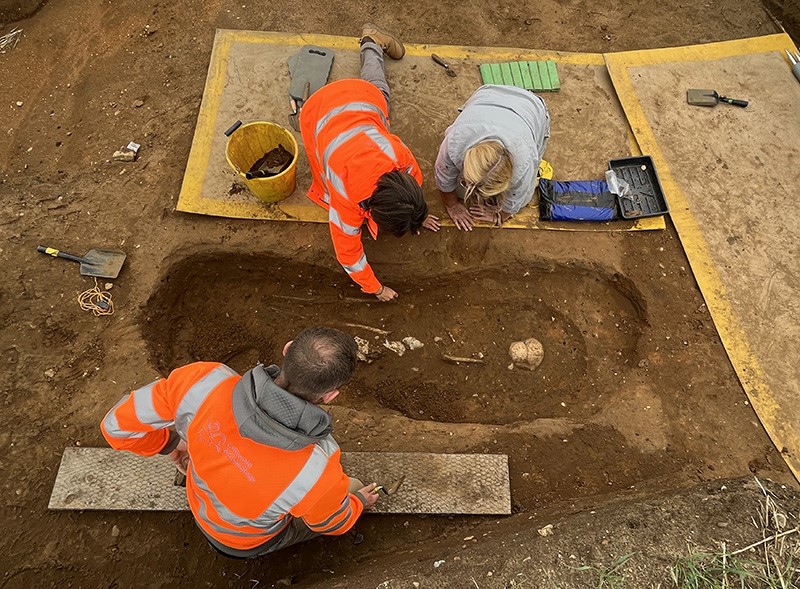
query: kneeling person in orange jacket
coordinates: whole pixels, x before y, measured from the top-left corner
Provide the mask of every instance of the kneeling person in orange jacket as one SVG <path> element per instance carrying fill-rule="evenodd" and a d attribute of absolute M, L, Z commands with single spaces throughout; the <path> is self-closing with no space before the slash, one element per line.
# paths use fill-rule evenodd
<path fill-rule="evenodd" d="M 168 378 L 158 380 L 126 395 L 107 413 L 100 427 L 111 447 L 147 456 L 167 453 L 185 473 L 188 500 L 196 522 L 212 546 L 226 556 L 246 558 L 270 553 L 321 534 L 337 536 L 349 531 L 363 511 L 378 501 L 374 483 L 366 486 L 344 474 L 340 461 L 340 448 L 331 435 L 331 417 L 316 405 L 331 402 L 355 373 L 357 348 L 352 337 L 335 329 L 318 327 L 306 329 L 284 347 L 283 367 L 260 365 L 240 376 L 222 363 L 198 362 L 174 370 Z"/>
<path fill-rule="evenodd" d="M 398 137 L 389 132 L 389 88 L 386 80 L 383 61 L 384 52 L 393 59 L 401 59 L 405 50 L 400 40 L 370 23 L 363 26 L 361 41 L 361 79 L 345 79 L 328 84 L 313 94 L 303 106 L 300 116 L 301 131 L 312 174 L 312 185 L 307 197 L 328 210 L 330 231 L 337 259 L 351 278 L 367 293 L 375 294 L 380 301 L 390 301 L 398 295 L 393 289 L 380 283 L 367 261 L 361 240 L 362 226 L 365 220 L 371 236 L 376 239 L 379 230 L 399 237 L 408 232 L 418 233 L 421 227 L 435 231 L 439 229 L 438 218 L 429 214 L 421 189 L 422 175 L 414 156 Z"/>

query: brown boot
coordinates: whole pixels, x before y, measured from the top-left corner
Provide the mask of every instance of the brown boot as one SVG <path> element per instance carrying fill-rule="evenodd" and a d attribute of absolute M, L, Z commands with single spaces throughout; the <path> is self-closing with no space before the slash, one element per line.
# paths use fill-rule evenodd
<path fill-rule="evenodd" d="M 399 38 L 391 34 L 372 23 L 365 23 L 362 28 L 361 41 L 366 37 L 371 38 L 375 43 L 381 47 L 386 55 L 393 59 L 398 60 L 404 56 L 405 48 Z"/>

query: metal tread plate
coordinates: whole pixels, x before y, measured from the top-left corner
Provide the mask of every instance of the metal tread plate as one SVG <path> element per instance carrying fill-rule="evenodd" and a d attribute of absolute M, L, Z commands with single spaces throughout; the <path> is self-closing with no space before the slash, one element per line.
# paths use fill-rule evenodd
<path fill-rule="evenodd" d="M 509 514 L 511 509 L 508 457 L 504 455 L 358 452 L 342 452 L 342 463 L 346 473 L 363 481 L 390 485 L 402 476 L 406 477 L 400 490 L 393 496 L 381 496 L 372 513 L 403 514 Z M 166 456 L 144 457 L 107 448 L 88 448 L 70 447 L 65 449 L 48 507 L 55 510 L 98 510 L 181 511 L 189 509 L 184 488 L 174 485 L 176 469 Z"/>

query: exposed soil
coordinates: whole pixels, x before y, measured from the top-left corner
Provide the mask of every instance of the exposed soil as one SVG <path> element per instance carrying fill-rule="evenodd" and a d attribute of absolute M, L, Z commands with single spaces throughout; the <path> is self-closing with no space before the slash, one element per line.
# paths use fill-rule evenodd
<path fill-rule="evenodd" d="M 795 40 L 800 39 L 800 0 L 766 0 L 764 4 L 771 13 Z"/>
<path fill-rule="evenodd" d="M 383 569 L 427 570 L 439 545 L 460 546 L 463 536 L 493 534 L 508 538 L 563 514 L 689 488 L 700 482 L 757 473 L 790 484 L 792 479 L 747 402 L 718 338 L 674 231 L 622 235 L 490 230 L 382 240 L 366 245 L 370 261 L 401 296 L 396 304 L 370 303 L 346 278 L 332 256 L 327 227 L 319 225 L 236 221 L 180 214 L 173 212 L 193 134 L 215 27 L 356 34 L 363 19 L 399 28 L 408 41 L 601 52 L 695 43 L 773 33 L 776 26 L 755 0 L 718 0 L 689 7 L 677 0 L 632 3 L 546 0 L 535 5 L 468 3 L 271 2 L 268 8 L 220 0 L 128 1 L 53 0 L 34 13 L 39 4 L 0 0 L 0 23 L 34 14 L 16 24 L 26 32 L 15 50 L 1 56 L 0 211 L 0 354 L 3 410 L 0 414 L 0 525 L 0 587 L 265 586 L 289 577 L 304 586 L 334 584 L 370 588 L 384 582 Z M 401 357 L 388 350 L 360 371 L 332 408 L 336 437 L 345 450 L 369 450 L 508 453 L 515 514 L 510 519 L 368 516 L 357 524 L 366 541 L 324 538 L 256 562 L 232 562 L 211 553 L 188 514 L 54 513 L 45 509 L 61 453 L 67 445 L 102 446 L 98 425 L 103 414 L 126 391 L 192 359 L 223 360 L 242 371 L 258 360 L 278 362 L 282 345 L 304 326 L 320 322 L 339 326 L 379 344 L 370 331 L 343 326 L 354 322 L 391 331 L 391 340 L 413 335 L 426 345 Z M 94 285 L 71 264 L 35 253 L 38 242 L 81 253 L 95 246 L 122 248 L 130 257 L 111 290 L 117 313 L 99 319 L 78 309 L 76 295 Z M 535 372 L 509 369 L 508 344 L 532 336 L 544 342 L 545 360 Z M 132 139 L 143 145 L 137 163 L 108 162 L 112 152 Z M 456 365 L 442 362 L 441 355 L 483 356 L 485 365 Z M 502 562 L 514 556 L 498 541 L 482 559 Z M 482 578 L 479 587 L 504 586 Z M 685 510 L 690 503 L 665 498 Z"/>

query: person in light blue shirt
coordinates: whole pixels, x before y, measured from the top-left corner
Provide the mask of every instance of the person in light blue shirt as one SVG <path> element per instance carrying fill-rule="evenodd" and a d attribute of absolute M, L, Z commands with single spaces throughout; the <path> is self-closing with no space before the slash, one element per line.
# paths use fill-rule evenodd
<path fill-rule="evenodd" d="M 550 117 L 544 101 L 537 95 L 527 90 L 510 86 L 484 85 L 475 92 L 462 108 L 454 123 L 447 129 L 434 166 L 434 177 L 446 210 L 458 229 L 471 231 L 476 221 L 487 221 L 499 226 L 518 212 L 531 201 L 538 181 L 537 175 L 550 133 Z"/>

